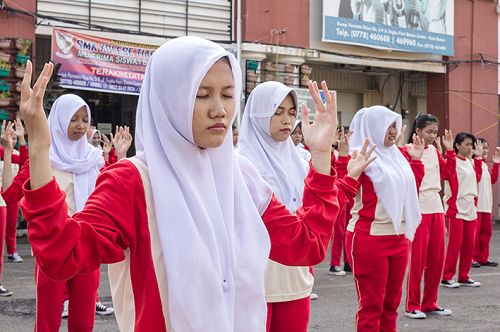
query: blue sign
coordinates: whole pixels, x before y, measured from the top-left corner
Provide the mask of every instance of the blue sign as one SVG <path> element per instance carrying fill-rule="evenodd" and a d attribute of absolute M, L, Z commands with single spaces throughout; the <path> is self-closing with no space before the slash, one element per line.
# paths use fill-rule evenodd
<path fill-rule="evenodd" d="M 443 0 L 374 0 L 370 1 L 356 0 L 324 0 L 323 5 L 323 41 L 358 45 L 411 52 L 445 55 L 453 56 L 453 1 Z"/>

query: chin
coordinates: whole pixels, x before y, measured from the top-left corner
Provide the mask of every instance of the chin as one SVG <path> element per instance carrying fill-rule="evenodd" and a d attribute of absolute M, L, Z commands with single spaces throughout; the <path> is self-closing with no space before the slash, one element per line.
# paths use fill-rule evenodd
<path fill-rule="evenodd" d="M 200 142 L 200 144 L 198 144 L 199 147 L 204 149 L 213 148 L 217 148 L 221 146 L 223 144 L 224 140 L 223 139 L 221 140 L 213 140 L 205 142 Z"/>

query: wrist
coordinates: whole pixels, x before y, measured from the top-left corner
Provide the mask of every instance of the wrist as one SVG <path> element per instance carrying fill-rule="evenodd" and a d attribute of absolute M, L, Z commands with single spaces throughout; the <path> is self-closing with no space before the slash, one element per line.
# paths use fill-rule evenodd
<path fill-rule="evenodd" d="M 29 147 L 29 154 L 30 160 L 33 155 L 34 157 L 41 156 L 46 154 L 48 155 L 49 153 L 50 145 L 31 144 Z"/>
<path fill-rule="evenodd" d="M 24 136 L 19 136 L 18 138 L 18 142 L 20 146 L 25 146 L 26 144 L 26 142 Z"/>
<path fill-rule="evenodd" d="M 124 153 L 117 153 L 116 155 L 118 160 L 126 158 L 126 154 Z"/>

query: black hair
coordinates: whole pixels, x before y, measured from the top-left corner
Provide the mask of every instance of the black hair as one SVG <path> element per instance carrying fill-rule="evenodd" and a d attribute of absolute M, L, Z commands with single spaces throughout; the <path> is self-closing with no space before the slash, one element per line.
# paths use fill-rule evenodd
<path fill-rule="evenodd" d="M 413 142 L 412 136 L 416 133 L 416 129 L 423 129 L 428 126 L 428 125 L 433 124 L 439 125 L 439 119 L 435 116 L 431 114 L 423 113 L 418 113 L 412 125 L 411 130 L 408 137 L 408 142 L 409 144 Z"/>
<path fill-rule="evenodd" d="M 301 130 L 302 125 L 302 121 L 299 121 L 297 125 L 295 127 L 292 132 L 292 134 L 295 133 L 296 130 L 300 128 Z"/>
<path fill-rule="evenodd" d="M 233 122 L 232 127 L 233 131 L 235 129 L 238 129 L 238 127 L 236 123 L 236 122 L 237 121 Z"/>
<path fill-rule="evenodd" d="M 469 138 L 472 140 L 473 148 L 475 148 L 475 143 L 476 139 L 474 135 L 470 133 L 464 132 L 460 132 L 455 137 L 453 145 L 455 153 L 459 152 L 458 151 L 458 149 L 456 147 L 457 143 L 459 146 L 465 139 Z"/>
<path fill-rule="evenodd" d="M 482 143 L 488 143 L 486 139 L 484 138 L 477 138 L 477 140 L 478 140 Z"/>

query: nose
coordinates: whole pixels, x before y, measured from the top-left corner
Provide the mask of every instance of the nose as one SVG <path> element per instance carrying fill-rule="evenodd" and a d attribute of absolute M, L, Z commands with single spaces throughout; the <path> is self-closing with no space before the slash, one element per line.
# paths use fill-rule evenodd
<path fill-rule="evenodd" d="M 214 100 L 211 106 L 211 111 L 210 109 L 209 116 L 212 118 L 221 118 L 225 116 L 226 114 L 226 112 L 224 106 L 221 99 L 219 98 L 214 98 Z"/>
<path fill-rule="evenodd" d="M 295 116 L 291 115 L 292 114 L 285 113 L 285 117 L 284 115 L 282 123 L 285 124 L 289 124 L 295 121 Z"/>

